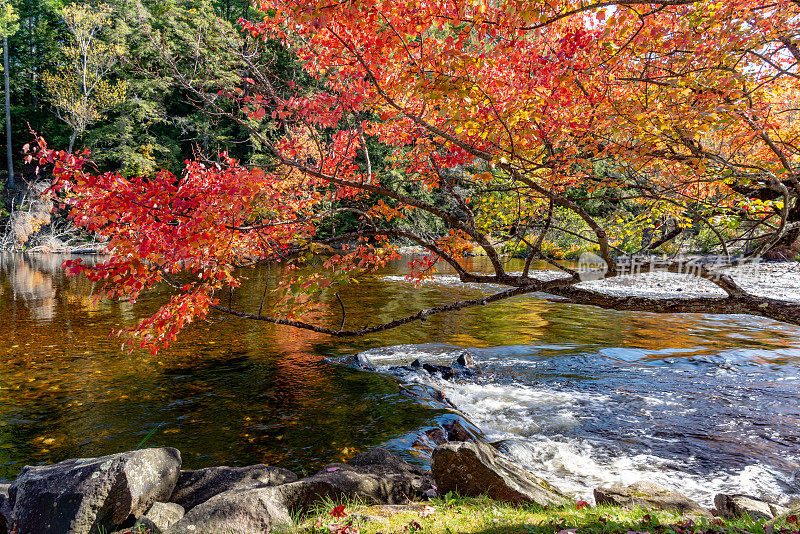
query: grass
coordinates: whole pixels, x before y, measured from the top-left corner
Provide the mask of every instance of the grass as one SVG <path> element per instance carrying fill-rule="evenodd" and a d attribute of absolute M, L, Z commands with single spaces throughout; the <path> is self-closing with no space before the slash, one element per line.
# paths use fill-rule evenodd
<path fill-rule="evenodd" d="M 516 505 L 498 502 L 487 498 L 465 498 L 449 495 L 443 498 L 420 504 L 414 509 L 391 515 L 384 512 L 380 506 L 369 506 L 353 502 L 336 503 L 332 501 L 322 502 L 302 518 L 297 516 L 290 531 L 307 534 L 387 534 L 391 533 L 450 534 L 556 534 L 567 530 L 563 534 L 799 534 L 797 524 L 786 525 L 784 520 L 772 526 L 745 517 L 734 520 L 725 520 L 683 516 L 676 512 L 603 506 L 542 507 L 528 504 Z M 346 517 L 336 518 L 330 515 L 334 507 L 343 504 Z"/>

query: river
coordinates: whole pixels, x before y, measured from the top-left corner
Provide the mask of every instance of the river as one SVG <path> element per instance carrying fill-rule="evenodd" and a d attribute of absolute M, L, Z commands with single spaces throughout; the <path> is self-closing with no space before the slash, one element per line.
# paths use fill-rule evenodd
<path fill-rule="evenodd" d="M 477 358 L 479 373 L 470 379 L 446 380 L 418 372 L 403 378 L 440 388 L 470 421 L 521 463 L 577 498 L 590 498 L 592 487 L 617 481 L 654 480 L 709 504 L 716 492 L 743 492 L 786 501 L 800 497 L 800 328 L 748 316 L 668 315 L 611 311 L 556 303 L 536 294 L 442 316 L 377 335 L 347 341 L 299 330 L 216 315 L 190 326 L 173 346 L 155 356 L 137 351 L 125 353 L 111 331 L 131 326 L 158 306 L 167 289 L 149 291 L 135 304 L 94 300 L 95 287 L 87 279 L 66 277 L 61 267 L 64 256 L 4 254 L 0 262 L 0 478 L 13 479 L 23 465 L 56 462 L 70 457 L 103 455 L 144 445 L 177 447 L 187 468 L 264 463 L 282 466 L 306 475 L 324 464 L 385 443 L 416 463 L 425 464 L 428 458 L 403 447 L 410 437 L 452 415 L 402 395 L 396 379 L 386 374 L 360 372 L 327 363 L 322 359 L 365 351 L 382 368 L 418 359 L 441 360 L 460 348 L 469 348 Z M 487 289 L 462 285 L 446 272 L 416 289 L 404 280 L 405 263 L 399 262 L 342 293 L 348 326 L 398 317 L 417 308 L 481 294 Z M 279 265 L 255 269 L 233 298 L 241 305 L 259 305 L 262 284 L 284 275 Z M 312 314 L 318 322 L 337 326 L 341 318 L 338 303 L 332 297 Z M 472 258 L 466 267 L 477 272 L 487 268 L 483 258 Z"/>

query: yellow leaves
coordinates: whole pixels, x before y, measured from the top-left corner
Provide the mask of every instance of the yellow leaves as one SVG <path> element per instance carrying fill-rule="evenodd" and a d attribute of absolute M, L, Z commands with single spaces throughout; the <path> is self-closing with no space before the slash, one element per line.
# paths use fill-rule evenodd
<path fill-rule="evenodd" d="M 81 135 L 89 125 L 104 118 L 103 114 L 125 100 L 128 90 L 128 81 L 121 80 L 111 83 L 107 78 L 117 61 L 121 51 L 118 47 L 101 41 L 98 34 L 111 25 L 111 8 L 103 3 L 95 6 L 71 4 L 62 9 L 61 15 L 72 35 L 73 45 L 63 49 L 63 62 L 52 72 L 44 73 L 42 79 L 49 99 L 56 108 L 59 117 L 71 127 L 76 135 Z"/>

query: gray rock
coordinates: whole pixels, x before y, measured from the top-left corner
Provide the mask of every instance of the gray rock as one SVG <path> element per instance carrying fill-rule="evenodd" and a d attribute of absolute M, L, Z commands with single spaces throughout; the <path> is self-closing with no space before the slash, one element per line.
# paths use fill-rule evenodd
<path fill-rule="evenodd" d="M 337 359 L 330 359 L 331 362 L 358 370 L 373 372 L 377 371 L 377 369 L 373 363 L 363 353 L 359 353 L 354 355 L 350 355 Z"/>
<path fill-rule="evenodd" d="M 776 504 L 764 501 L 755 497 L 739 494 L 727 495 L 729 494 L 717 494 L 714 499 L 717 515 L 728 519 L 735 518 L 747 515 L 754 519 L 771 519 L 776 516 L 789 512 L 788 508 L 783 507 Z"/>
<path fill-rule="evenodd" d="M 283 525 L 291 524 L 291 518 L 279 495 L 274 491 L 281 486 L 264 486 L 258 488 L 230 490 L 215 496 L 191 509 L 183 518 L 166 530 L 164 534 L 215 534 L 219 533 L 232 534 L 263 534 Z"/>
<path fill-rule="evenodd" d="M 262 533 L 290 520 L 290 512 L 303 512 L 325 498 L 339 499 L 356 497 L 364 502 L 372 504 L 398 504 L 421 498 L 431 487 L 432 480 L 430 474 L 409 464 L 400 458 L 384 449 L 376 449 L 356 456 L 345 464 L 330 464 L 314 475 L 297 481 L 275 486 L 263 486 L 227 491 L 213 497 L 191 509 L 180 521 L 167 530 L 166 534 L 195 534 L 223 532 L 241 534 Z"/>
<path fill-rule="evenodd" d="M 464 496 L 478 496 L 486 494 L 493 499 L 508 502 L 527 502 L 542 505 L 560 505 L 572 502 L 545 481 L 514 464 L 505 456 L 486 443 L 476 442 L 451 442 L 437 446 L 432 455 L 432 471 L 439 495 L 452 491 Z"/>
<path fill-rule="evenodd" d="M 245 467 L 229 467 L 225 466 L 203 469 L 182 471 L 175 488 L 169 501 L 181 505 L 187 511 L 216 495 L 232 489 L 244 489 L 261 486 L 270 486 L 296 481 L 298 476 L 286 469 L 259 464 Z"/>
<path fill-rule="evenodd" d="M 458 365 L 469 369 L 473 368 L 476 364 L 474 357 L 470 351 L 464 350 L 458 357 L 454 363 Z"/>
<path fill-rule="evenodd" d="M 18 534 L 94 534 L 102 529 L 109 531 L 130 517 L 142 515 L 155 501 L 166 501 L 170 496 L 178 478 L 181 462 L 179 450 L 171 448 L 151 448 L 95 458 L 69 460 L 48 466 L 25 467 L 9 490 L 12 523 Z"/>
<path fill-rule="evenodd" d="M 9 525 L 11 520 L 11 511 L 9 499 L 9 492 L 10 484 L 2 483 L 0 486 L 0 534 L 7 534 Z"/>
<path fill-rule="evenodd" d="M 131 531 L 134 534 L 138 532 L 145 532 L 149 531 L 149 534 L 160 534 L 185 516 L 185 511 L 183 507 L 174 503 L 155 502 L 144 515 L 138 518 Z"/>
<path fill-rule="evenodd" d="M 456 407 L 446 396 L 442 391 L 431 386 L 420 384 L 400 384 L 399 389 L 401 394 L 415 398 L 423 404 L 433 408 L 440 408 L 444 405 L 445 408 L 451 408 L 456 409 Z"/>
<path fill-rule="evenodd" d="M 385 449 L 379 448 L 360 454 L 351 459 L 345 464 L 330 464 L 314 475 L 276 488 L 283 497 L 283 501 L 290 510 L 305 511 L 325 497 L 329 497 L 335 500 L 356 497 L 369 504 L 403 504 L 412 500 L 420 500 L 432 486 L 433 481 L 430 473 L 413 466 Z"/>
<path fill-rule="evenodd" d="M 679 493 L 670 490 L 656 483 L 645 481 L 641 481 L 627 486 L 618 483 L 607 488 L 595 488 L 594 493 L 595 500 L 597 505 L 607 504 L 620 506 L 628 508 L 639 507 L 646 507 L 677 510 L 681 512 L 687 512 L 708 517 L 710 516 L 709 512 L 698 503 Z"/>

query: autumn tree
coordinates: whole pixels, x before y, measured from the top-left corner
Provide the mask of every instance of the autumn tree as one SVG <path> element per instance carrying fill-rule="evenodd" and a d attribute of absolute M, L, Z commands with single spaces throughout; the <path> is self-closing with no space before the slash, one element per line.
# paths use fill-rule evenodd
<path fill-rule="evenodd" d="M 58 115 L 72 129 L 68 151 L 72 152 L 76 139 L 84 133 L 88 126 L 103 118 L 105 113 L 124 100 L 128 85 L 125 80 L 111 81 L 109 78 L 122 50 L 101 40 L 101 33 L 112 25 L 112 8 L 106 4 L 95 5 L 72 3 L 61 9 L 61 16 L 73 40 L 73 44 L 63 49 L 63 61 L 54 71 L 43 74 L 43 80 L 48 96 Z"/>
<path fill-rule="evenodd" d="M 252 40 L 281 39 L 316 83 L 309 87 L 278 80 L 246 56 L 241 81 L 214 94 L 185 82 L 211 109 L 248 128 L 271 159 L 264 168 L 253 168 L 224 154 L 219 163 L 190 161 L 180 177 L 164 172 L 152 180 L 93 173 L 86 153 L 71 155 L 48 150 L 42 140 L 41 162 L 54 164 L 57 190 L 69 190 L 75 223 L 111 238 L 112 259 L 92 269 L 72 263 L 71 270 L 105 282 L 107 296 L 135 299 L 141 291 L 165 280 L 177 290 L 163 308 L 133 331 L 141 344 L 155 350 L 169 342 L 185 324 L 215 309 L 228 314 L 344 336 L 376 332 L 440 313 L 541 291 L 568 302 L 655 312 L 750 313 L 800 325 L 800 305 L 746 292 L 725 269 L 754 260 L 797 232 L 800 151 L 796 99 L 800 77 L 800 5 L 791 1 L 728 0 L 583 1 L 345 2 L 262 0 L 263 21 L 241 23 Z M 295 264 L 321 255 L 325 269 L 289 278 L 279 291 L 329 297 L 353 279 L 386 262 L 400 237 L 427 249 L 428 257 L 412 262 L 412 278 L 431 276 L 438 262 L 447 262 L 463 281 L 506 287 L 487 296 L 448 304 L 378 325 L 312 324 L 302 317 L 309 299 L 283 299 L 303 305 L 253 310 L 237 309 L 221 296 L 239 285 L 245 266 L 273 260 Z M 584 285 L 581 271 L 550 254 L 545 244 L 555 236 L 571 235 L 604 266 L 593 274 L 610 279 L 630 272 L 631 253 L 678 252 L 684 232 L 701 227 L 711 235 L 709 251 L 718 254 L 723 265 L 693 264 L 692 273 L 719 287 L 724 297 L 658 299 L 614 296 Z M 317 228 L 344 209 L 359 222 L 350 233 L 322 237 Z M 492 274 L 469 273 L 461 260 L 474 246 L 483 250 L 494 269 Z M 636 269 L 685 272 L 685 258 L 651 256 Z M 501 251 L 509 245 L 526 252 L 523 272 L 507 272 Z M 531 268 L 535 259 L 549 262 L 561 275 L 544 277 Z M 588 208 L 592 201 L 636 207 L 623 213 Z M 444 231 L 434 235 L 421 226 L 432 217 Z M 259 128 L 266 121 L 276 121 L 278 128 Z"/>

